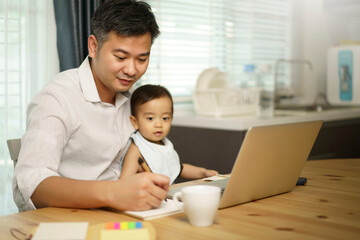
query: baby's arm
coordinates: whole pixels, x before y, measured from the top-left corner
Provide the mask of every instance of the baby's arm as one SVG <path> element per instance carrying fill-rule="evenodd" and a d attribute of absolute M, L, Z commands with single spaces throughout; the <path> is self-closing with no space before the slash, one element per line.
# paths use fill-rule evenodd
<path fill-rule="evenodd" d="M 121 173 L 120 178 L 122 178 L 133 175 L 137 173 L 139 168 L 138 158 L 140 157 L 140 152 L 137 146 L 132 142 L 129 147 L 124 159 L 123 165 Z"/>
<path fill-rule="evenodd" d="M 183 164 L 183 169 L 180 175 L 182 178 L 193 179 L 198 179 L 208 177 L 210 177 L 218 174 L 218 172 L 214 170 L 209 170 L 205 168 L 195 166 L 188 164 Z"/>

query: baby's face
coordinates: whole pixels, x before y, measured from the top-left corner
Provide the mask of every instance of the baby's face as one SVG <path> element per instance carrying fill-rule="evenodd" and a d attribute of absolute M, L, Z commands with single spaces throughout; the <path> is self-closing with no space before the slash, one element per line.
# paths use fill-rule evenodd
<path fill-rule="evenodd" d="M 137 114 L 136 118 L 132 117 L 132 122 L 135 129 L 138 129 L 142 136 L 149 141 L 158 144 L 162 144 L 162 140 L 167 136 L 170 130 L 171 126 L 172 116 L 172 104 L 171 100 L 167 97 L 163 97 L 154 99 L 139 106 L 137 110 Z"/>

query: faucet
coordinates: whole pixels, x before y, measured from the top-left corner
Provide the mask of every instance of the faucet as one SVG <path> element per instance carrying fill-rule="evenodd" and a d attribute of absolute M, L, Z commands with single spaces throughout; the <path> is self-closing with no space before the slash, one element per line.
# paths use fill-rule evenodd
<path fill-rule="evenodd" d="M 280 95 L 279 97 L 277 93 L 278 83 L 278 75 L 279 77 L 278 69 L 280 64 L 283 63 L 288 63 L 293 64 L 291 63 L 300 64 L 306 64 L 308 65 L 310 70 L 312 71 L 313 69 L 312 63 L 308 60 L 300 59 L 278 59 L 275 64 L 275 68 L 274 85 L 275 105 L 279 103 L 280 101 Z"/>

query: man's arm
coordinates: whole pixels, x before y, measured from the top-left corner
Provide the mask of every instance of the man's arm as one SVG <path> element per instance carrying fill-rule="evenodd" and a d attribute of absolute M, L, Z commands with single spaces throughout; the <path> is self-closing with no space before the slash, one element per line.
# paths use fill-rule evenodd
<path fill-rule="evenodd" d="M 121 210 L 147 210 L 160 205 L 162 200 L 165 199 L 169 185 L 169 178 L 165 176 L 151 173 L 140 173 L 115 181 L 95 181 L 77 180 L 60 177 L 49 177 L 42 181 L 35 190 L 31 197 L 31 199 L 37 208 L 52 206 L 55 207 L 82 208 L 87 208 L 110 207 Z"/>

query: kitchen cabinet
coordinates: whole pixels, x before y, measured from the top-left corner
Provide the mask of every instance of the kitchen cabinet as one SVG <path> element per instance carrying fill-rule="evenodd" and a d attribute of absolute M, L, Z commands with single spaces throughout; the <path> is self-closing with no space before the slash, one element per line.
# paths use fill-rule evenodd
<path fill-rule="evenodd" d="M 175 122 L 168 137 L 172 142 L 179 155 L 182 162 L 217 170 L 221 173 L 230 173 L 246 133 L 247 129 L 228 129 L 229 122 L 224 122 L 220 119 L 215 119 L 222 127 L 215 128 L 213 124 L 208 125 L 204 124 L 199 127 L 196 122 L 200 119 L 193 119 L 194 127 L 187 123 L 183 125 L 180 120 Z M 351 158 L 360 158 L 360 116 L 347 118 L 344 113 L 341 118 L 334 120 L 325 119 L 322 127 L 308 159 Z M 306 117 L 298 117 L 288 119 L 288 122 L 302 121 L 306 121 Z M 318 114 L 318 117 L 310 116 L 307 120 L 321 119 L 325 117 Z M 259 124 L 254 121 L 254 125 L 264 125 L 264 123 Z M 273 120 L 268 124 L 277 124 Z M 279 123 L 285 123 L 280 119 Z"/>

